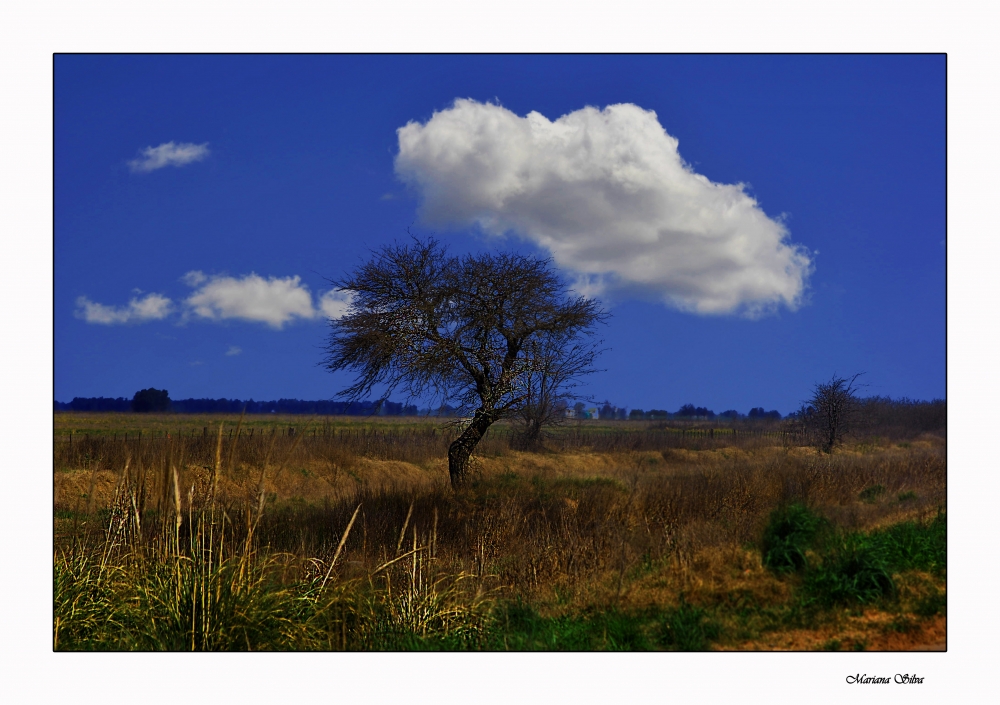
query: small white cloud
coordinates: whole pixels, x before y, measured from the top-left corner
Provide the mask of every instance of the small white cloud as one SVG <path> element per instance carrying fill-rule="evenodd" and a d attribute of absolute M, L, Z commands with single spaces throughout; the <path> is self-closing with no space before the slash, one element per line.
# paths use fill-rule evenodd
<path fill-rule="evenodd" d="M 313 307 L 311 294 L 306 286 L 300 283 L 300 276 L 281 278 L 271 277 L 265 279 L 254 273 L 241 277 L 214 276 L 203 281 L 197 291 L 185 300 L 186 314 L 212 320 L 237 319 L 262 322 L 276 329 L 280 329 L 293 318 L 313 319 L 319 314 Z M 192 282 L 198 279 L 190 274 L 185 276 Z"/>
<path fill-rule="evenodd" d="M 587 299 L 592 299 L 602 294 L 609 288 L 606 276 L 595 274 L 577 274 L 573 279 L 570 286 L 570 290 L 575 294 L 583 297 Z"/>
<path fill-rule="evenodd" d="M 172 300 L 157 294 L 149 294 L 141 299 L 134 299 L 130 301 L 129 308 L 135 319 L 142 320 L 157 320 L 162 319 L 169 315 L 173 309 Z"/>
<path fill-rule="evenodd" d="M 394 200 L 397 198 L 396 195 L 390 192 L 387 192 L 380 196 L 380 200 L 386 201 L 390 200 Z"/>
<path fill-rule="evenodd" d="M 225 355 L 228 356 L 234 356 L 238 355 L 242 353 L 242 349 L 238 346 L 230 346 Z"/>
<path fill-rule="evenodd" d="M 171 141 L 155 147 L 147 147 L 140 151 L 140 157 L 128 163 L 132 171 L 141 173 L 150 172 L 168 166 L 181 166 L 204 159 L 209 153 L 208 144 L 178 143 Z"/>
<path fill-rule="evenodd" d="M 90 301 L 86 296 L 77 297 L 77 308 L 75 315 L 89 323 L 94 323 L 107 325 L 165 319 L 173 310 L 173 305 L 171 300 L 158 294 L 152 293 L 140 299 L 136 298 L 131 299 L 128 305 L 123 307 L 113 307 Z"/>
<path fill-rule="evenodd" d="M 320 297 L 319 308 L 323 315 L 331 319 L 338 319 L 344 316 L 349 310 L 353 297 L 353 292 L 346 292 L 334 289 L 326 292 Z"/>
<path fill-rule="evenodd" d="M 677 139 L 664 131 L 655 113 L 630 104 L 583 108 L 551 121 L 536 111 L 522 117 L 498 105 L 458 99 L 451 108 L 435 113 L 424 125 L 413 121 L 398 129 L 397 176 L 422 196 L 421 216 L 429 224 L 462 227 L 477 225 L 487 234 L 517 233 L 550 252 L 556 264 L 582 277 L 582 291 L 592 295 L 604 290 L 619 289 L 656 297 L 673 307 L 702 314 L 742 313 L 753 317 L 782 305 L 794 309 L 801 304 L 813 263 L 807 250 L 790 242 L 783 218 L 769 218 L 741 184 L 713 183 L 680 157 Z"/>
<path fill-rule="evenodd" d="M 316 320 L 342 317 L 349 309 L 353 294 L 336 290 L 326 291 L 315 304 L 311 292 L 298 276 L 264 278 L 254 273 L 238 277 L 219 275 L 208 275 L 193 269 L 181 277 L 182 281 L 196 290 L 182 302 L 182 318 L 186 320 L 192 317 L 215 321 L 238 319 L 264 323 L 278 330 L 293 319 Z M 159 294 L 151 293 L 141 297 L 133 297 L 127 306 L 115 307 L 93 302 L 83 295 L 77 298 L 75 316 L 88 322 L 108 325 L 164 319 L 177 310 L 172 300 Z M 231 346 L 225 354 L 230 356 L 242 354 L 239 346 Z"/>
<path fill-rule="evenodd" d="M 189 362 L 190 366 L 199 366 L 204 365 L 203 361 L 197 360 L 199 361 L 195 361 Z"/>
<path fill-rule="evenodd" d="M 207 276 L 202 272 L 197 270 L 193 270 L 186 273 L 181 279 L 181 281 L 189 286 L 194 287 L 199 285 L 207 280 Z"/>

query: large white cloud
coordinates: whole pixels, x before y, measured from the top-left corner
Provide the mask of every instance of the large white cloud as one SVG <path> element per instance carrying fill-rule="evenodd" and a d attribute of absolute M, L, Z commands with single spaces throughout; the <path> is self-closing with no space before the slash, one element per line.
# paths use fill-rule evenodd
<path fill-rule="evenodd" d="M 254 273 L 238 278 L 223 276 L 207 277 L 200 272 L 190 272 L 183 277 L 187 283 L 200 286 L 184 303 L 190 315 L 213 320 L 234 319 L 262 322 L 278 329 L 295 318 L 313 319 L 318 313 L 313 307 L 311 294 L 298 276 L 264 278 Z"/>
<path fill-rule="evenodd" d="M 718 184 L 694 172 L 678 153 L 678 140 L 665 132 L 654 112 L 629 104 L 578 110 L 551 121 L 535 111 L 522 118 L 498 105 L 458 99 L 451 108 L 436 113 L 424 124 L 411 122 L 398 130 L 399 152 L 395 162 L 396 174 L 422 196 L 421 219 L 438 227 L 478 225 L 489 234 L 514 232 L 549 250 L 557 264 L 574 272 L 592 295 L 615 288 L 655 296 L 680 309 L 705 314 L 740 312 L 753 316 L 782 305 L 795 309 L 801 302 L 812 266 L 807 250 L 789 242 L 789 233 L 781 220 L 769 218 L 741 184 Z"/>
<path fill-rule="evenodd" d="M 75 315 L 89 323 L 94 323 L 107 325 L 165 319 L 174 309 L 170 299 L 158 294 L 151 293 L 141 298 L 132 298 L 127 306 L 121 307 L 108 306 L 90 301 L 85 295 L 77 298 L 77 308 Z"/>
<path fill-rule="evenodd" d="M 179 167 L 205 158 L 209 153 L 207 142 L 202 144 L 184 143 L 177 144 L 172 141 L 155 147 L 149 146 L 140 151 L 140 156 L 128 163 L 133 172 L 148 172 L 168 166 Z"/>

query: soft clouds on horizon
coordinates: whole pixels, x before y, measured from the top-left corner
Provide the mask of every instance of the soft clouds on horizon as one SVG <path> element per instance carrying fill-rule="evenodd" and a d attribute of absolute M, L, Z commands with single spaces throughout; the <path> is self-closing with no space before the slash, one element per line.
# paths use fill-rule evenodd
<path fill-rule="evenodd" d="M 128 162 L 132 171 L 141 173 L 150 172 L 168 166 L 181 166 L 204 159 L 209 153 L 208 144 L 178 143 L 171 141 L 155 147 L 150 146 L 140 150 L 140 157 Z"/>
<path fill-rule="evenodd" d="M 263 323 L 278 331 L 295 319 L 310 320 L 338 319 L 347 313 L 351 300 L 350 293 L 330 290 L 320 295 L 314 307 L 312 293 L 298 276 L 264 278 L 253 272 L 243 276 L 208 275 L 194 269 L 181 277 L 181 281 L 196 290 L 180 302 L 181 322 L 193 319 L 213 321 L 238 320 Z M 76 316 L 88 322 L 108 325 L 164 319 L 178 309 L 172 300 L 159 294 L 149 294 L 141 299 L 133 298 L 127 307 L 115 307 L 93 302 L 84 296 L 78 296 Z M 242 352 L 238 346 L 232 346 L 226 355 L 236 355 Z"/>
<path fill-rule="evenodd" d="M 740 313 L 754 317 L 783 305 L 793 310 L 801 304 L 812 266 L 808 250 L 789 242 L 789 233 L 781 219 L 769 218 L 741 184 L 718 184 L 693 171 L 678 153 L 678 140 L 667 133 L 652 112 L 631 104 L 584 108 L 551 121 L 535 111 L 522 118 L 500 106 L 458 98 L 451 108 L 435 113 L 426 124 L 411 122 L 398 130 L 399 152 L 395 164 L 396 174 L 422 197 L 421 218 L 430 225 L 460 227 L 476 225 L 491 236 L 513 232 L 548 250 L 556 263 L 577 277 L 591 295 L 614 290 L 653 296 L 678 309 L 703 314 Z"/>

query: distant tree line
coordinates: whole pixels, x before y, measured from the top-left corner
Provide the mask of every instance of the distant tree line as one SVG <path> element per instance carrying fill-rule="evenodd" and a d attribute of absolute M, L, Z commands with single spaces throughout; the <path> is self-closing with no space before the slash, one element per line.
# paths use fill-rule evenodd
<path fill-rule="evenodd" d="M 412 416 L 420 414 L 417 406 L 388 401 L 382 403 L 381 409 L 376 410 L 376 402 L 369 401 L 351 402 L 322 400 L 310 401 L 295 399 L 281 399 L 274 401 L 261 401 L 233 399 L 181 399 L 169 400 L 166 408 L 146 408 L 141 402 L 138 408 L 133 403 L 136 399 L 99 397 L 93 398 L 76 397 L 68 403 L 55 401 L 54 411 L 107 412 L 171 411 L 177 413 L 241 413 L 245 406 L 247 414 L 264 414 L 268 413 L 287 414 L 342 415 L 362 416 L 376 414 L 394 416 Z"/>
<path fill-rule="evenodd" d="M 857 417 L 858 430 L 864 434 L 894 436 L 909 433 L 921 433 L 938 432 L 947 428 L 947 405 L 945 400 L 939 399 L 928 401 L 913 400 L 908 398 L 892 399 L 888 397 L 873 396 L 860 399 Z"/>
<path fill-rule="evenodd" d="M 165 390 L 140 390 L 133 398 L 76 397 L 70 402 L 54 402 L 54 411 L 100 412 L 171 411 L 178 413 L 241 413 L 245 407 L 248 414 L 276 413 L 281 414 L 347 415 L 364 416 L 368 415 L 407 416 L 425 415 L 447 417 L 461 415 L 461 409 L 446 404 L 434 409 L 419 409 L 414 405 L 385 401 L 378 412 L 374 401 L 349 402 L 344 401 L 283 399 L 268 401 L 229 399 L 192 399 L 170 400 Z M 900 437 L 946 429 L 947 409 L 945 400 L 924 401 L 874 396 L 863 398 L 856 398 L 851 413 L 850 431 L 856 434 Z M 599 417 L 638 420 L 702 419 L 707 420 L 782 420 L 782 415 L 777 410 L 765 411 L 763 407 L 754 407 L 746 415 L 731 409 L 718 414 L 707 408 L 686 404 L 677 411 L 632 409 L 626 416 L 625 409 L 605 402 L 600 408 Z M 808 404 L 783 418 L 801 424 L 816 416 L 816 408 Z M 584 403 L 577 403 L 578 418 L 584 418 Z"/>
<path fill-rule="evenodd" d="M 910 438 L 925 433 L 939 433 L 947 430 L 947 402 L 942 399 L 927 401 L 912 400 L 907 398 L 893 399 L 889 397 L 855 397 L 850 392 L 850 385 L 854 380 L 835 377 L 830 382 L 817 385 L 812 399 L 787 417 L 795 425 L 812 434 L 819 447 L 828 452 L 846 437 Z"/>
<path fill-rule="evenodd" d="M 665 410 L 652 409 L 648 411 L 640 409 L 634 409 L 628 413 L 628 418 L 632 420 L 700 419 L 713 420 L 717 418 L 730 420 L 745 419 L 761 419 L 778 420 L 782 419 L 782 414 L 778 410 L 765 411 L 763 407 L 752 408 L 746 415 L 734 410 L 729 410 L 716 414 L 713 410 L 691 404 L 684 404 L 677 412 L 669 412 Z"/>
<path fill-rule="evenodd" d="M 90 398 L 76 397 L 71 402 L 64 402 L 54 401 L 54 407 L 55 411 L 76 411 L 99 412 L 126 412 L 131 411 L 131 399 L 120 397 L 116 398 L 94 397 Z"/>

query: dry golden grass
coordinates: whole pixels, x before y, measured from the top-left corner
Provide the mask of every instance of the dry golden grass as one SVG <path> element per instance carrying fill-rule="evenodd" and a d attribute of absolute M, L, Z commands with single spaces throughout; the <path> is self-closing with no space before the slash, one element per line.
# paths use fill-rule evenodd
<path fill-rule="evenodd" d="M 524 453 L 496 443 L 476 459 L 472 487 L 455 494 L 450 490 L 441 437 L 422 427 L 403 439 L 412 445 L 397 447 L 374 426 L 359 436 L 262 433 L 228 439 L 228 423 L 220 444 L 217 425 L 209 435 L 176 436 L 143 446 L 104 441 L 80 442 L 72 453 L 58 447 L 54 485 L 57 545 L 69 545 L 74 534 L 105 531 L 106 515 L 123 483 L 135 488 L 138 511 L 180 517 L 177 542 L 183 545 L 188 520 L 212 498 L 213 473 L 219 472 L 214 500 L 231 520 L 226 540 L 247 543 L 261 557 L 281 555 L 290 580 L 310 574 L 310 565 L 324 566 L 319 576 L 341 586 L 358 579 L 401 583 L 407 565 L 428 582 L 447 576 L 475 576 L 478 592 L 529 602 L 544 616 L 604 609 L 636 610 L 688 605 L 739 610 L 743 604 L 779 611 L 788 601 L 796 583 L 762 568 L 758 544 L 771 510 L 793 502 L 805 503 L 845 530 L 866 530 L 930 516 L 945 507 L 945 442 L 931 435 L 908 444 L 857 445 L 827 456 L 811 448 L 756 443 L 740 447 L 681 447 L 609 453 L 578 448 L 557 452 Z M 914 628 L 891 634 L 881 629 L 886 618 L 847 616 L 804 628 L 767 628 L 751 640 L 724 644 L 729 648 L 814 648 L 837 641 L 846 648 L 863 642 L 870 648 L 936 635 L 940 617 L 920 619 L 908 614 Z M 864 502 L 858 495 L 877 484 L 885 489 L 876 501 Z M 204 418 L 192 418 L 189 425 L 211 423 Z"/>

